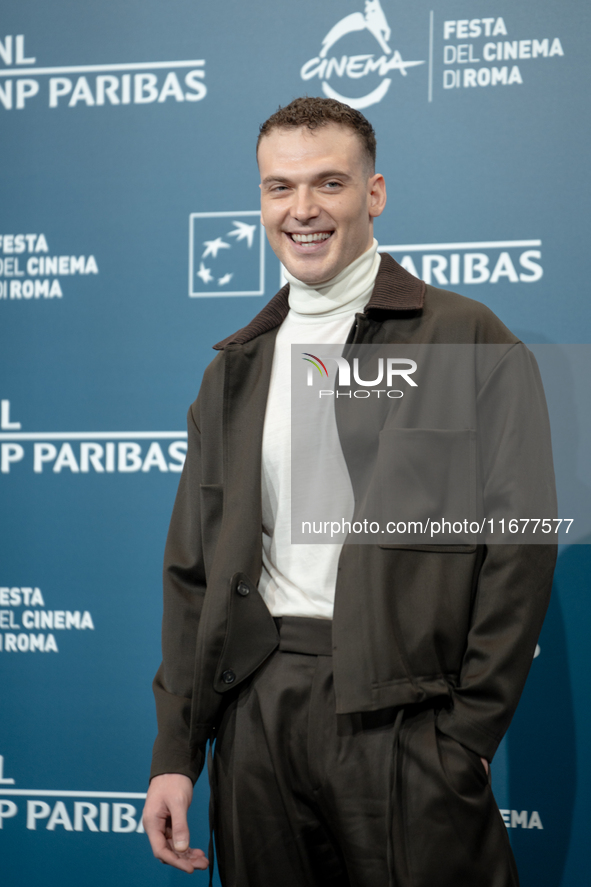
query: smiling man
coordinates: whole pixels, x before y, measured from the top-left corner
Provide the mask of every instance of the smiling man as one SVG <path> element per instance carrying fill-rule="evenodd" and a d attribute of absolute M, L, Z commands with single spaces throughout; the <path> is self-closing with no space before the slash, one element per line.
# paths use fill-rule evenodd
<path fill-rule="evenodd" d="M 387 200 L 383 176 L 374 173 L 375 151 L 375 137 L 367 121 L 356 130 L 332 121 L 318 129 L 303 127 L 279 128 L 270 119 L 261 129 L 258 150 L 258 159 L 261 176 L 261 200 L 262 218 L 271 247 L 294 278 L 312 287 L 321 286 L 331 281 L 354 261 L 371 248 L 373 239 L 373 219 L 382 213 Z M 349 108 L 341 112 L 344 120 L 353 119 L 355 113 Z"/>
<path fill-rule="evenodd" d="M 167 540 L 164 577 L 163 661 L 154 681 L 159 728 L 143 822 L 157 858 L 188 873 L 209 867 L 204 852 L 190 848 L 186 813 L 210 743 L 216 742 L 210 773 L 213 823 L 223 887 L 516 887 L 517 875 L 506 832 L 491 791 L 488 766 L 515 710 L 531 661 L 549 597 L 555 554 L 553 546 L 513 545 L 291 544 L 290 528 L 292 495 L 290 377 L 292 344 L 495 344 L 511 356 L 498 362 L 474 396 L 493 431 L 497 416 L 487 408 L 491 379 L 504 386 L 517 365 L 523 381 L 512 412 L 503 401 L 502 427 L 510 433 L 524 407 L 543 403 L 538 377 L 513 336 L 484 305 L 424 284 L 378 250 L 372 224 L 386 204 L 385 182 L 374 169 L 376 145 L 372 125 L 357 111 L 330 99 L 302 98 L 277 111 L 261 128 L 258 146 L 262 218 L 270 244 L 285 267 L 288 283 L 247 326 L 220 343 L 188 418 L 188 450 Z M 341 508 L 352 509 L 345 482 Z"/>

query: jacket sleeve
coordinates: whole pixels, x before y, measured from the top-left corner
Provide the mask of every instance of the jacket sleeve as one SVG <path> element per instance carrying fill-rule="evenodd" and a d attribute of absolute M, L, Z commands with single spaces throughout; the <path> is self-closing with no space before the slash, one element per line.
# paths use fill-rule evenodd
<path fill-rule="evenodd" d="M 164 594 L 163 605 L 162 646 L 163 658 L 153 682 L 157 713 L 158 733 L 154 747 L 150 777 L 171 772 L 185 774 L 195 783 L 204 764 L 206 736 L 197 748 L 190 748 L 189 733 L 194 674 L 196 637 L 206 586 L 203 556 L 199 500 L 201 473 L 201 435 L 195 419 L 198 401 L 189 409 L 187 454 L 176 497 L 165 549 L 163 578 Z"/>
<path fill-rule="evenodd" d="M 452 692 L 452 706 L 440 712 L 437 721 L 439 729 L 487 759 L 491 760 L 514 714 L 530 668 L 550 597 L 557 550 L 553 534 L 539 533 L 529 536 L 529 544 L 511 543 L 518 535 L 498 535 L 498 519 L 505 517 L 505 527 L 511 518 L 553 518 L 557 510 L 549 422 L 543 389 L 535 358 L 521 343 L 509 351 L 490 374 L 479 395 L 479 434 L 483 442 L 482 459 L 484 516 L 495 520 L 495 532 L 488 537 L 475 588 L 471 622 L 458 685 Z M 503 539 L 502 545 L 494 542 L 495 537 Z"/>

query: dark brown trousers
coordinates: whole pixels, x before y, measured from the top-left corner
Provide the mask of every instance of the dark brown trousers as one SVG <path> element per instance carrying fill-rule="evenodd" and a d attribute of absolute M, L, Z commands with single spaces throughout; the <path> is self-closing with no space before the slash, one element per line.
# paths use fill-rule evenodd
<path fill-rule="evenodd" d="M 438 730 L 434 718 L 444 699 L 398 710 L 336 716 L 331 663 L 331 623 L 323 620 L 284 617 L 280 624 L 281 646 L 230 698 L 218 731 L 214 757 L 215 832 L 221 880 L 224 887 L 518 887 L 518 878 L 507 834 L 479 756 Z"/>

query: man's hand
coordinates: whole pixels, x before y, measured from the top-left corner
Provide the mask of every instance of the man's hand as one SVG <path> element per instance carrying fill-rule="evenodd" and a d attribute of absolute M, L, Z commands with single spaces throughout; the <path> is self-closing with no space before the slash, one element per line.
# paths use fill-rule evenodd
<path fill-rule="evenodd" d="M 489 769 L 489 764 L 486 758 L 481 757 L 481 761 L 488 777 Z"/>
<path fill-rule="evenodd" d="M 187 821 L 187 812 L 192 799 L 193 787 L 190 779 L 182 774 L 171 773 L 157 776 L 152 779 L 148 791 L 143 813 L 143 823 L 155 857 L 161 861 L 188 873 L 193 873 L 195 869 L 206 869 L 210 864 L 202 850 L 189 848 L 189 831 Z"/>

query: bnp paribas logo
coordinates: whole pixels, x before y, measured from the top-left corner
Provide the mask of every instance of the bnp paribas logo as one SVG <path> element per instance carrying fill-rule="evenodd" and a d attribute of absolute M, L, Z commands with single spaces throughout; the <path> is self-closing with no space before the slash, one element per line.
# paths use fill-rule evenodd
<path fill-rule="evenodd" d="M 264 279 L 264 247 L 265 241 L 259 210 L 232 212 L 198 212 L 190 214 L 189 225 L 189 297 L 263 295 L 265 290 Z"/>
<path fill-rule="evenodd" d="M 424 60 L 405 61 L 399 50 L 390 48 L 391 30 L 379 0 L 366 0 L 364 12 L 354 12 L 339 20 L 328 32 L 323 40 L 319 55 L 306 62 L 301 69 L 301 77 L 305 81 L 318 77 L 321 82 L 321 88 L 325 96 L 343 102 L 356 109 L 366 108 L 381 101 L 388 91 L 392 81 L 390 73 L 398 71 L 405 78 L 408 74 L 407 69 L 425 64 Z M 377 86 L 371 84 L 377 80 Z"/>

